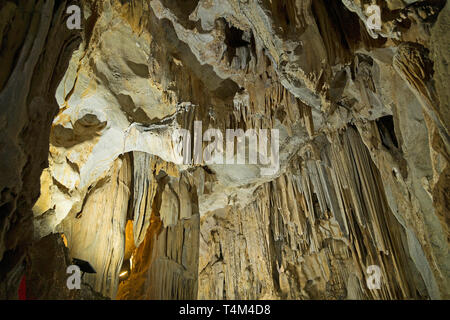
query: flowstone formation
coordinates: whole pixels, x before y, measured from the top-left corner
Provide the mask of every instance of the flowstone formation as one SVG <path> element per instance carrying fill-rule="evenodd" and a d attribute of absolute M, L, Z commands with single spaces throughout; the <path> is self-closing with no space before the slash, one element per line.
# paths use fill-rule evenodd
<path fill-rule="evenodd" d="M 149 0 L 9 1 L 0 3 L 0 62 L 7 67 L 0 69 L 0 171 L 0 298 L 17 299 L 17 289 L 24 274 L 33 298 L 54 299 L 450 299 L 450 261 L 448 256 L 450 199 L 449 88 L 449 43 L 450 5 L 446 0 L 185 0 Z M 278 170 L 267 171 L 267 165 L 250 163 L 230 165 L 196 161 L 195 149 L 205 150 L 209 142 L 192 143 L 188 161 L 180 161 L 180 142 L 173 136 L 181 129 L 194 135 L 199 122 L 203 133 L 209 130 L 277 130 L 277 149 L 269 136 L 269 149 L 277 154 Z M 75 293 L 63 286 L 68 275 L 63 272 L 73 258 L 88 261 L 97 273 L 83 276 L 83 288 Z M 76 5 L 82 9 L 81 31 L 67 28 L 67 6 Z M 368 7 L 379 8 L 380 27 L 371 28 Z M 374 266 L 380 273 L 378 289 L 368 286 Z M 52 271 L 42 264 L 51 259 Z"/>

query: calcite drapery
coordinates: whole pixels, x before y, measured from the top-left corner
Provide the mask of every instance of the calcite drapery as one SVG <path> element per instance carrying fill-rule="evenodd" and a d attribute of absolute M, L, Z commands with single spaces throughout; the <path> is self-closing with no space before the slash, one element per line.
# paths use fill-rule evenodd
<path fill-rule="evenodd" d="M 36 73 L 35 79 L 50 87 L 28 91 L 55 95 L 61 109 L 54 121 L 50 138 L 49 166 L 41 176 L 41 197 L 34 208 L 34 240 L 62 231 L 68 240 L 69 252 L 93 262 L 99 274 L 85 278 L 95 289 L 112 298 L 238 298 L 347 299 L 448 298 L 449 261 L 448 254 L 448 75 L 446 26 L 450 22 L 448 1 L 273 0 L 179 1 L 160 0 L 102 1 L 83 0 L 84 42 L 74 54 L 62 82 Z M 271 176 L 261 176 L 261 166 L 175 165 L 172 132 L 180 127 L 192 131 L 194 121 L 202 121 L 203 129 L 256 129 L 271 128 L 280 130 L 280 172 Z M 26 224 L 21 222 L 11 229 L 8 221 L 0 245 L 6 248 L 7 280 L 0 280 L 3 287 L 21 274 L 21 255 L 11 251 Z M 32 167 L 20 165 L 16 176 L 32 182 L 18 185 L 16 190 L 2 188 L 2 209 L 13 211 L 8 199 L 24 195 L 37 184 L 40 163 L 30 160 Z M 370 290 L 366 284 L 369 265 L 377 265 L 382 271 L 382 290 Z M 368 5 L 379 4 L 382 24 L 378 31 L 366 26 Z M 12 83 L 0 73 L 1 100 L 12 106 Z M 28 141 L 34 132 L 19 126 L 12 131 Z M 14 4 L 0 5 L 1 14 L 10 17 Z M 53 66 L 61 48 L 47 57 Z M 36 196 L 31 196 L 24 207 L 29 209 Z M 63 35 L 54 38 L 64 48 Z M 96 223 L 101 226 L 95 235 L 91 228 Z M 35 146 L 41 155 L 48 151 L 41 146 Z M 45 27 L 55 33 L 57 23 Z M 2 51 L 1 59 L 12 59 Z M 9 129 L 16 122 L 6 120 Z M 4 167 L 18 167 L 6 161 Z M 5 181 L 15 180 L 5 174 Z M 62 14 L 61 6 L 53 11 Z M 31 219 L 30 212 L 23 219 Z"/>

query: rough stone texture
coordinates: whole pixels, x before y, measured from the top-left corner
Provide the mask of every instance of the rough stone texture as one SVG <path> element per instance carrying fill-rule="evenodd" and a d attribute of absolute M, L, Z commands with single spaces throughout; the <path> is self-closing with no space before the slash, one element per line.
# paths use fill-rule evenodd
<path fill-rule="evenodd" d="M 65 10 L 67 1 L 32 1 L 1 1 L 0 6 L 0 62 L 2 66 L 0 74 L 0 246 L 0 298 L 15 298 L 21 275 L 24 271 L 23 260 L 33 234 L 33 217 L 31 208 L 39 196 L 39 177 L 42 171 L 47 165 L 49 135 L 52 121 L 59 108 L 55 98 L 56 89 L 67 68 L 72 53 L 82 38 L 77 30 L 71 31 L 66 28 L 66 19 Z"/>
<path fill-rule="evenodd" d="M 130 195 L 131 171 L 130 160 L 125 156 L 116 160 L 110 170 L 107 180 L 100 181 L 91 189 L 86 197 L 81 212 L 75 215 L 69 214 L 61 224 L 60 229 L 66 237 L 71 257 L 89 261 L 95 270 L 97 274 L 86 274 L 83 279 L 98 292 L 102 292 L 106 296 L 115 297 L 119 281 L 119 275 L 123 260 L 125 247 L 125 229 Z"/>
<path fill-rule="evenodd" d="M 198 276 L 199 218 L 196 190 L 189 182 L 184 174 L 179 178 L 170 177 L 162 170 L 157 170 L 155 179 L 157 184 L 153 199 L 149 197 L 145 200 L 151 204 L 149 227 L 142 242 L 132 254 L 132 266 L 129 277 L 122 283 L 117 294 L 117 299 L 196 299 L 198 289 L 197 280 Z"/>
<path fill-rule="evenodd" d="M 80 290 L 69 290 L 67 286 L 67 267 L 72 264 L 69 255 L 68 251 L 64 244 L 61 234 L 51 234 L 34 243 L 28 252 L 27 257 L 27 262 L 29 266 L 28 271 L 25 275 L 26 279 L 26 296 L 28 300 L 33 300 L 37 299 L 42 300 L 105 300 L 108 299 L 97 292 L 88 284 L 83 279 Z"/>
<path fill-rule="evenodd" d="M 382 189 L 381 177 L 355 128 L 349 128 L 343 133 L 333 137 L 332 143 L 326 142 L 320 152 L 320 160 L 304 155 L 294 161 L 293 174 L 283 175 L 255 191 L 256 201 L 243 208 L 229 207 L 214 211 L 202 218 L 201 238 L 200 279 L 201 297 L 209 299 L 255 299 L 259 298 L 320 299 L 380 299 L 425 298 L 427 290 L 436 292 L 436 282 L 424 283 L 418 272 L 430 273 L 429 268 L 419 271 L 408 259 L 408 248 L 405 239 L 405 231 L 390 210 Z M 370 265 L 378 265 L 382 268 L 383 285 L 380 291 L 367 290 L 365 269 Z"/>
<path fill-rule="evenodd" d="M 41 173 L 41 161 L 31 159 L 32 166 L 24 166 L 26 156 L 18 150 L 19 163 L 11 150 L 2 159 L 3 180 L 13 182 L 17 190 L 2 188 L 2 207 L 10 217 L 18 215 L 8 199 L 27 199 L 23 216 L 30 223 L 18 222 L 16 232 L 5 217 L 0 249 L 4 254 L 0 288 L 8 288 L 20 278 L 22 254 L 10 251 L 27 231 L 37 241 L 59 231 L 66 235 L 71 257 L 83 255 L 99 272 L 86 280 L 97 291 L 110 298 L 139 299 L 449 299 L 449 155 L 448 44 L 449 4 L 443 0 L 411 1 L 339 0 L 198 0 L 182 1 L 160 0 L 102 1 L 84 0 L 83 42 L 75 51 L 62 81 L 34 73 L 37 89 L 19 88 L 36 96 L 56 97 L 60 109 L 53 122 L 50 138 L 29 148 L 15 139 L 4 139 L 8 145 L 15 142 L 27 154 L 42 157 L 47 151 L 49 166 Z M 203 129 L 278 129 L 280 133 L 280 171 L 266 176 L 262 165 L 227 166 L 198 164 L 182 165 L 172 134 L 181 127 L 193 132 L 195 120 L 202 121 Z M 6 112 L 2 123 L 8 132 L 28 141 L 38 135 L 21 129 L 32 120 L 16 106 L 28 106 L 25 102 L 13 106 L 21 112 Z M 8 104 L 18 91 L 6 69 L 0 72 L 0 100 Z M 373 3 L 381 6 L 382 24 L 380 31 L 366 28 L 366 8 Z M 382 271 L 382 290 L 369 290 L 366 285 L 368 265 L 378 265 Z M 33 209 L 33 233 L 29 208 L 36 198 L 33 186 L 37 185 L 41 174 L 41 195 Z M 35 126 L 48 134 L 53 113 Z M 9 0 L 0 10 L 5 17 L 12 16 L 14 5 Z M 52 52 L 47 65 L 56 65 L 57 50 Z M 0 59 L 13 59 L 10 53 L 2 49 Z"/>

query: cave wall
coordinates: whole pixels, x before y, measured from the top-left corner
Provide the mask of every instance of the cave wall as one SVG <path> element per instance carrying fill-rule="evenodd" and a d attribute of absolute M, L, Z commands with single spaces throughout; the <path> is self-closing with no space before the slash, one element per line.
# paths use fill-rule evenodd
<path fill-rule="evenodd" d="M 10 107 L 3 110 L 2 179 L 2 237 L 0 241 L 0 284 L 3 296 L 11 298 L 25 268 L 22 261 L 31 243 L 57 233 L 66 235 L 69 255 L 91 261 L 98 273 L 86 276 L 86 283 L 106 297 L 124 299 L 261 299 L 441 299 L 449 296 L 448 217 L 449 151 L 448 44 L 449 5 L 447 1 L 303 0 L 269 1 L 243 0 L 142 1 L 83 0 L 83 41 L 72 54 L 79 36 L 63 27 L 64 2 L 59 6 L 48 0 L 35 3 L 56 16 L 51 26 L 29 16 L 19 18 L 17 5 L 10 1 L 0 7 L 0 12 L 22 31 L 16 43 L 4 37 L 7 50 L 2 47 L 0 59 L 25 66 L 0 73 L 0 102 Z M 260 165 L 229 166 L 197 164 L 183 165 L 177 164 L 177 148 L 171 134 L 181 128 L 194 132 L 194 121 L 201 121 L 205 129 L 278 129 L 280 133 L 280 171 L 265 176 Z M 382 271 L 382 290 L 369 290 L 366 285 L 368 265 L 378 265 Z M 380 5 L 382 21 L 379 31 L 368 28 L 365 10 L 371 3 Z M 2 23 L 3 35 L 15 30 Z M 35 41 L 35 54 L 26 54 Z M 10 52 L 24 51 L 23 57 Z M 38 198 L 39 174 L 41 190 Z"/>
<path fill-rule="evenodd" d="M 130 161 L 129 156 L 125 156 L 116 160 L 110 170 L 108 178 L 97 183 L 89 192 L 85 199 L 82 211 L 74 215 L 68 215 L 61 224 L 60 228 L 66 239 L 70 257 L 88 261 L 95 270 L 96 274 L 84 274 L 84 281 L 92 286 L 94 290 L 114 299 L 119 283 L 119 275 L 123 261 L 125 249 L 125 232 L 130 196 L 132 167 Z"/>
<path fill-rule="evenodd" d="M 17 298 L 17 291 L 21 278 L 25 271 L 24 259 L 33 238 L 33 219 L 32 208 L 39 195 L 40 186 L 39 179 L 43 168 L 47 167 L 48 163 L 49 136 L 53 119 L 59 108 L 55 98 L 56 89 L 67 68 L 73 51 L 81 41 L 81 36 L 78 30 L 72 31 L 66 28 L 66 1 L 3 1 L 0 5 L 0 60 L 2 67 L 0 78 L 0 127 L 0 173 L 0 298 L 7 299 Z"/>
<path fill-rule="evenodd" d="M 198 285 L 199 234 L 200 228 L 198 208 L 197 190 L 191 179 L 186 174 L 175 174 L 161 159 L 150 165 L 152 178 L 148 193 L 142 197 L 142 203 L 148 205 L 148 223 L 146 228 L 133 228 L 134 234 L 134 239 L 141 238 L 139 242 L 135 242 L 131 257 L 132 265 L 129 276 L 122 282 L 117 293 L 117 299 L 197 299 Z M 142 237 L 136 237 L 140 229 Z M 146 155 L 149 159 L 152 156 Z"/>
<path fill-rule="evenodd" d="M 325 142 L 316 155 L 310 150 L 294 161 L 291 173 L 283 175 L 255 191 L 257 200 L 242 208 L 232 206 L 211 212 L 202 219 L 201 230 L 202 234 L 199 281 L 201 297 L 207 299 L 380 299 L 428 298 L 428 292 L 438 294 L 437 286 L 433 279 L 426 278 L 431 271 L 424 256 L 420 259 L 426 270 L 417 270 L 413 262 L 409 260 L 411 250 L 407 245 L 405 230 L 392 213 L 385 197 L 380 174 L 355 128 L 351 127 Z M 383 284 L 380 290 L 368 290 L 366 283 L 368 276 L 366 270 L 369 265 L 379 265 L 382 271 Z"/>

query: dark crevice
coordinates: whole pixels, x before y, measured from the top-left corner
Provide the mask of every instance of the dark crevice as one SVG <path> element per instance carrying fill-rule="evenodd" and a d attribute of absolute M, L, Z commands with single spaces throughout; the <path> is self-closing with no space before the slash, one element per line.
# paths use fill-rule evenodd
<path fill-rule="evenodd" d="M 393 116 L 389 115 L 380 118 L 376 120 L 376 122 L 379 132 L 383 146 L 387 148 L 389 150 L 391 150 L 393 146 L 398 150 L 399 146 L 397 138 L 395 132 L 395 128 L 393 118 Z"/>

